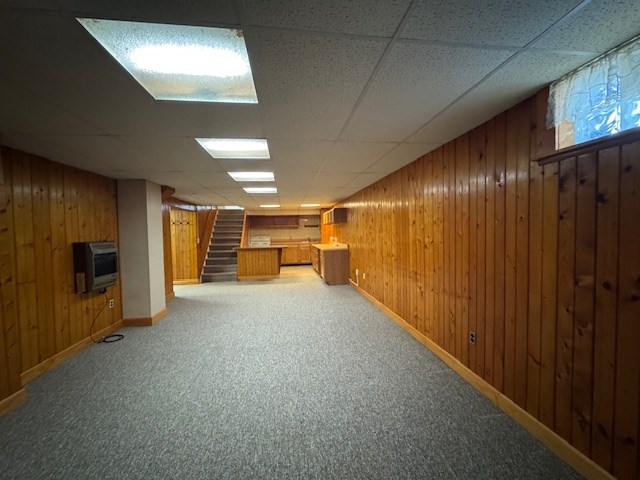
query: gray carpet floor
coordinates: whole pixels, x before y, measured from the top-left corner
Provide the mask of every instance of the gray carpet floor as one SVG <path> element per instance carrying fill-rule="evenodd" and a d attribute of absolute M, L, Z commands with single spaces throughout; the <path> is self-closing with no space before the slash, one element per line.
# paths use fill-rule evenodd
<path fill-rule="evenodd" d="M 288 267 L 278 281 L 210 284 L 176 287 L 176 298 L 169 302 L 169 314 L 154 327 L 122 329 L 125 339 L 114 344 L 95 344 L 29 384 L 27 402 L 0 419 L 0 479 L 314 479 L 572 479 L 580 476 L 442 363 L 439 359 L 348 286 L 327 286 L 307 267 Z"/>

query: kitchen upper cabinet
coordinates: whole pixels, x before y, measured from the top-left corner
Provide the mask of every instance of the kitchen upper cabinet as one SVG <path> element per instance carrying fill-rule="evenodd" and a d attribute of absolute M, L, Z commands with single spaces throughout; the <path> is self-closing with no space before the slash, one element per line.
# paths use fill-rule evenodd
<path fill-rule="evenodd" d="M 277 216 L 255 216 L 253 215 L 249 217 L 250 227 L 253 228 L 298 228 L 299 224 L 299 216 L 295 215 Z"/>
<path fill-rule="evenodd" d="M 333 224 L 346 223 L 347 219 L 347 208 L 333 208 L 322 214 L 322 223 L 326 225 Z"/>

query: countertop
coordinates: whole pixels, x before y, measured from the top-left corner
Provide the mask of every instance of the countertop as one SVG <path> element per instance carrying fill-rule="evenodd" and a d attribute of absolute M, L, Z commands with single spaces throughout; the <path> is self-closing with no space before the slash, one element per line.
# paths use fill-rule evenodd
<path fill-rule="evenodd" d="M 331 250 L 348 250 L 348 245 L 343 243 L 330 243 L 328 244 L 312 244 L 312 246 L 320 250 L 328 251 Z"/>
<path fill-rule="evenodd" d="M 270 246 L 263 246 L 243 247 L 237 247 L 233 249 L 235 250 L 260 250 L 277 249 L 281 249 L 284 247 L 276 245 L 272 245 Z"/>

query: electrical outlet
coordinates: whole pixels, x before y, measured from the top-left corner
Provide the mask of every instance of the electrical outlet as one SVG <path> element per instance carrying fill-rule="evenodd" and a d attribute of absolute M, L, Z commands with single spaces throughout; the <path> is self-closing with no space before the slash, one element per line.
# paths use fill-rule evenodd
<path fill-rule="evenodd" d="M 115 304 L 115 300 L 113 299 L 109 299 L 109 300 L 108 304 L 110 309 L 114 308 Z"/>
<path fill-rule="evenodd" d="M 355 272 L 356 276 L 360 275 L 359 274 L 359 269 L 356 269 Z"/>
<path fill-rule="evenodd" d="M 469 342 L 472 344 L 476 344 L 476 332 L 471 331 L 470 333 L 469 331 Z"/>
<path fill-rule="evenodd" d="M 366 273 L 363 272 L 362 276 L 363 280 L 366 279 Z"/>

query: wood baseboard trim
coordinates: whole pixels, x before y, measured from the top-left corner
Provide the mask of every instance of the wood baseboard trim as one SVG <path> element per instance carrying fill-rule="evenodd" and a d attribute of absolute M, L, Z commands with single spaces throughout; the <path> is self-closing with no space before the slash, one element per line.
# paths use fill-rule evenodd
<path fill-rule="evenodd" d="M 184 285 L 197 284 L 199 283 L 199 279 L 195 278 L 197 279 L 189 279 L 175 280 L 173 281 L 173 285 Z"/>
<path fill-rule="evenodd" d="M 351 286 L 368 300 L 390 317 L 418 341 L 427 347 L 465 380 L 478 390 L 503 411 L 536 437 L 559 457 L 588 479 L 601 480 L 616 480 L 613 476 L 592 460 L 576 449 L 556 433 L 527 412 L 514 402 L 474 373 L 448 352 L 417 330 L 402 318 L 367 292 L 352 283 Z"/>
<path fill-rule="evenodd" d="M 14 393 L 8 397 L 0 401 L 0 417 L 6 414 L 10 411 L 18 406 L 25 401 L 26 397 L 26 392 L 25 388 L 21 388 L 21 389 Z"/>
<path fill-rule="evenodd" d="M 21 382 L 23 386 L 47 371 L 94 343 L 94 340 L 90 337 L 88 337 L 47 359 L 35 366 L 21 373 Z M 99 331 L 92 334 L 94 339 L 99 339 L 110 334 L 115 331 L 121 328 L 123 324 L 122 319 L 115 323 Z"/>
<path fill-rule="evenodd" d="M 173 291 L 165 295 L 165 300 L 167 300 L 171 299 L 175 297 L 175 292 Z"/>
<path fill-rule="evenodd" d="M 129 327 L 150 326 L 154 325 L 158 320 L 165 316 L 168 312 L 166 308 L 165 308 L 150 317 L 132 318 L 123 320 L 123 327 Z"/>

